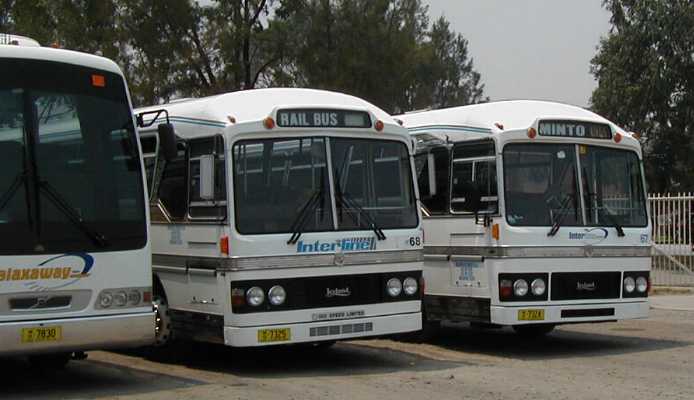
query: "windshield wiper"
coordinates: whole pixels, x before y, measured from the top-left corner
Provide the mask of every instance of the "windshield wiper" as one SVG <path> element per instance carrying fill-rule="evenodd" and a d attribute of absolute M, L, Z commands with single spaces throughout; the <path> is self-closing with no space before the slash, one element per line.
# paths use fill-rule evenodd
<path fill-rule="evenodd" d="M 383 231 L 376 223 L 369 213 L 354 200 L 355 199 L 350 198 L 348 194 L 338 191 L 336 194 L 337 200 L 341 205 L 345 205 L 350 208 L 356 210 L 366 221 L 369 225 L 368 227 L 375 233 L 378 240 L 385 240 L 386 236 Z M 354 215 L 348 212 L 348 213 L 357 225 L 361 226 L 361 220 L 356 218 Z"/>
<path fill-rule="evenodd" d="M 49 200 L 78 228 L 87 236 L 91 239 L 94 244 L 100 247 L 106 247 L 109 243 L 107 238 L 102 234 L 90 228 L 79 214 L 59 192 L 46 181 L 39 180 L 38 184 L 40 189 L 41 189 Z"/>
<path fill-rule="evenodd" d="M 616 216 L 615 215 L 608 207 L 603 205 L 603 207 L 599 208 L 598 207 L 598 212 L 603 215 L 607 217 L 607 218 L 615 229 L 617 230 L 617 233 L 619 237 L 623 237 L 626 235 L 625 234 L 622 227 L 617 220 Z"/>
<path fill-rule="evenodd" d="M 550 230 L 547 234 L 548 238 L 549 237 L 555 236 L 561 226 L 563 220 L 570 204 L 570 200 L 572 199 L 572 195 L 566 195 L 566 196 L 560 205 L 560 208 L 556 211 L 558 211 L 558 215 L 554 219 L 553 224 Z"/>
<path fill-rule="evenodd" d="M 308 216 L 321 204 L 323 199 L 324 199 L 325 193 L 324 185 L 322 183 L 320 189 L 314 192 L 304 205 L 292 224 L 290 229 L 292 233 L 292 235 L 286 243 L 290 245 L 297 243 L 308 220 Z M 324 211 L 325 210 L 321 210 L 321 218 Z"/>

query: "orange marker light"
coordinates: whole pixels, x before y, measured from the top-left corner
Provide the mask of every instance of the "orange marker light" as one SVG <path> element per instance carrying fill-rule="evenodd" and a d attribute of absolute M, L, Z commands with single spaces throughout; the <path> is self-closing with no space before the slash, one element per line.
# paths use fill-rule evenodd
<path fill-rule="evenodd" d="M 620 143 L 622 139 L 622 135 L 619 133 L 615 133 L 614 137 L 613 138 L 615 142 L 616 143 Z"/>
<path fill-rule="evenodd" d="M 500 234 L 499 224 L 493 224 L 491 231 L 491 233 L 492 237 L 496 240 L 499 240 Z"/>
<path fill-rule="evenodd" d="M 537 136 L 537 133 L 535 129 L 531 127 L 527 130 L 527 134 L 528 138 L 533 139 Z"/>
<path fill-rule="evenodd" d="M 229 237 L 227 236 L 225 236 L 220 239 L 220 251 L 222 254 L 229 255 Z"/>
<path fill-rule="evenodd" d="M 374 126 L 375 126 L 376 131 L 381 132 L 384 128 L 384 124 L 381 120 L 377 120 Z"/>
<path fill-rule="evenodd" d="M 266 129 L 273 129 L 275 126 L 275 120 L 270 117 L 268 117 L 264 119 L 263 124 Z"/>
<path fill-rule="evenodd" d="M 102 88 L 106 86 L 105 78 L 103 75 L 93 74 L 91 77 L 92 85 L 96 87 L 102 87 Z"/>

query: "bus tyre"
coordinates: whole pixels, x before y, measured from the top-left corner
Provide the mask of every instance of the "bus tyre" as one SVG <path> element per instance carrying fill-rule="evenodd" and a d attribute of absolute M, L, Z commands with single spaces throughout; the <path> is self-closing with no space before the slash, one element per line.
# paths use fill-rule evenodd
<path fill-rule="evenodd" d="M 516 333 L 522 337 L 533 338 L 541 337 L 545 336 L 554 330 L 555 326 L 554 324 L 531 324 L 529 325 L 514 325 L 513 328 Z"/>
<path fill-rule="evenodd" d="M 53 370 L 61 369 L 65 367 L 71 358 L 71 353 L 59 353 L 57 354 L 49 354 L 30 356 L 28 359 L 30 363 L 35 368 L 48 371 Z"/>
<path fill-rule="evenodd" d="M 172 339 L 171 319 L 166 299 L 162 297 L 156 297 L 153 303 L 155 314 L 155 337 L 154 348 L 161 348 L 165 347 L 171 343 Z"/>

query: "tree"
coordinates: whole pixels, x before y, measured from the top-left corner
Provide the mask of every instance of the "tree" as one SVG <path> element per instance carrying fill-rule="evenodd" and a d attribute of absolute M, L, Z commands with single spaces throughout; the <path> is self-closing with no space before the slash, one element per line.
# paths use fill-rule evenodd
<path fill-rule="evenodd" d="M 693 134 L 694 130 L 694 2 L 686 0 L 605 0 L 604 5 L 612 14 L 612 28 L 608 36 L 602 39 L 597 53 L 591 62 L 591 71 L 598 81 L 598 86 L 592 94 L 591 101 L 593 110 L 640 134 L 645 154 L 646 173 L 650 188 L 654 191 L 694 191 L 694 159 L 691 155 L 694 148 Z"/>
<path fill-rule="evenodd" d="M 440 18 L 429 31 L 428 9 L 418 0 L 301 0 L 283 2 L 277 13 L 278 18 L 293 30 L 287 46 L 291 49 L 291 56 L 284 68 L 274 73 L 274 82 L 286 85 L 305 86 L 345 92 L 364 98 L 392 113 L 397 113 L 417 108 L 462 105 L 481 101 L 483 89 L 479 74 L 473 70 L 472 60 L 468 58 L 467 41 L 460 35 L 453 34 L 446 19 Z"/>

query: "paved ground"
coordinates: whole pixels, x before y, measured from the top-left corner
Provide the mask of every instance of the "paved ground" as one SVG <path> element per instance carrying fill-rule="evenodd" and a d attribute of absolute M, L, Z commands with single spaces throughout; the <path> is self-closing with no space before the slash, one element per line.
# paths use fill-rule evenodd
<path fill-rule="evenodd" d="M 646 320 L 564 326 L 544 340 L 529 341 L 521 339 L 508 330 L 483 331 L 455 326 L 444 328 L 428 345 L 385 340 L 342 343 L 328 349 L 284 348 L 257 350 L 235 350 L 223 347 L 198 344 L 183 348 L 167 360 L 152 361 L 137 353 L 91 352 L 88 360 L 71 363 L 64 371 L 49 373 L 36 371 L 20 360 L 2 360 L 0 364 L 0 399 L 30 398 L 53 399 L 73 398 L 166 399 L 380 399 L 553 399 L 673 399 L 694 400 L 694 296 L 654 296 L 651 316 Z"/>

